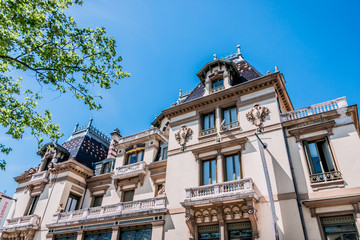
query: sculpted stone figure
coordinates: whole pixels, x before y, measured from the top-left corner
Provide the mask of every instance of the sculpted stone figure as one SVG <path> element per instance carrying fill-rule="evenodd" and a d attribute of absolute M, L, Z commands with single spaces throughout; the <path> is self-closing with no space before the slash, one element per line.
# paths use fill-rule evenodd
<path fill-rule="evenodd" d="M 175 138 L 180 145 L 181 145 L 183 151 L 184 149 L 184 147 L 189 138 L 192 134 L 193 133 L 192 129 L 189 128 L 184 125 L 184 127 L 183 125 L 179 131 L 175 133 Z"/>
<path fill-rule="evenodd" d="M 258 131 L 261 132 L 263 129 L 263 122 L 264 122 L 266 117 L 270 114 L 270 110 L 267 107 L 263 106 L 258 105 L 260 104 L 255 104 L 254 106 L 246 115 L 247 120 L 257 127 L 258 127 Z"/>

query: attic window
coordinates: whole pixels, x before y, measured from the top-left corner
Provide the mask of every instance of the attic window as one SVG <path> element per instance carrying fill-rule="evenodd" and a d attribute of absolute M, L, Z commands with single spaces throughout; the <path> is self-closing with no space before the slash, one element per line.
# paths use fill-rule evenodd
<path fill-rule="evenodd" d="M 219 78 L 217 79 L 212 81 L 211 84 L 211 93 L 214 93 L 223 89 L 224 89 L 224 82 L 223 78 Z"/>

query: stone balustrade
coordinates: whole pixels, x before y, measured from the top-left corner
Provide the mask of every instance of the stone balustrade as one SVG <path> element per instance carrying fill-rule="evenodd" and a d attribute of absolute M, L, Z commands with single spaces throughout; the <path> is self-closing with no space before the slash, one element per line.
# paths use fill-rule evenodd
<path fill-rule="evenodd" d="M 127 202 L 123 202 L 115 204 L 78 210 L 69 212 L 58 213 L 54 215 L 51 225 L 66 225 L 81 221 L 82 222 L 103 220 L 106 219 L 127 217 L 131 216 L 146 215 L 153 213 L 166 212 L 166 196 L 159 196 L 159 197 Z"/>
<path fill-rule="evenodd" d="M 7 224 L 3 229 L 2 227 L 1 231 L 8 231 L 6 232 L 12 231 L 26 229 L 33 229 L 35 230 L 39 228 L 40 226 L 40 216 L 34 214 L 34 215 L 23 216 L 9 219 L 7 220 Z"/>
<path fill-rule="evenodd" d="M 149 129 L 135 134 L 120 138 L 118 144 L 121 144 L 132 141 L 142 138 L 147 137 L 151 135 L 156 134 L 160 135 L 162 138 L 166 140 L 168 138 L 157 128 L 153 127 Z"/>
<path fill-rule="evenodd" d="M 326 112 L 348 106 L 347 102 L 346 97 L 342 97 L 333 100 L 317 104 L 304 108 L 280 114 L 281 120 L 283 122 L 289 121 L 302 118 L 321 113 Z"/>
<path fill-rule="evenodd" d="M 146 164 L 143 160 L 142 162 L 139 162 L 132 164 L 122 166 L 115 169 L 113 178 L 116 179 L 126 178 L 133 175 L 137 175 L 142 173 L 146 173 Z"/>
<path fill-rule="evenodd" d="M 217 201 L 224 201 L 228 197 L 235 199 L 238 199 L 254 197 L 258 200 L 258 197 L 254 189 L 254 184 L 251 178 L 244 178 L 246 179 L 232 181 L 202 186 L 190 188 L 186 189 L 186 197 L 184 205 L 189 205 L 185 202 L 196 202 L 201 201 L 199 202 L 205 203 L 204 199 L 205 200 L 211 200 L 212 202 Z"/>

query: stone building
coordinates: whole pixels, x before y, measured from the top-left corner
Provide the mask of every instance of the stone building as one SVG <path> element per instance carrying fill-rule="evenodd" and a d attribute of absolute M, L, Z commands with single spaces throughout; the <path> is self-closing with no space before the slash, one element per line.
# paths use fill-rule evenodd
<path fill-rule="evenodd" d="M 285 87 L 284 75 L 275 66 L 275 71 L 262 75 L 244 59 L 239 48 L 235 54 L 209 62 L 196 74 L 200 83 L 190 92 L 180 93 L 178 101 L 164 111 L 153 121 L 150 129 L 128 136 L 122 137 L 118 128 L 108 137 L 92 126 L 91 120 L 85 127 L 76 127 L 71 137 L 64 144 L 50 143 L 38 152 L 42 160 L 40 166 L 29 169 L 15 179 L 19 184 L 14 196 L 18 200 L 13 205 L 6 224 L 1 230 L 3 239 L 101 239 L 124 240 L 151 239 L 155 240 L 212 239 L 246 240 L 255 239 L 359 239 L 360 220 L 359 205 L 360 196 L 359 165 L 357 158 L 360 154 L 359 125 L 357 105 L 349 106 L 345 97 L 295 110 Z"/>

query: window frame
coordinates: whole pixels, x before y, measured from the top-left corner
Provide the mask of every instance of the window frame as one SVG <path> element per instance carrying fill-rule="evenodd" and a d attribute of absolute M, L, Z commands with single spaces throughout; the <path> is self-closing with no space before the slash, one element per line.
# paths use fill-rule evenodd
<path fill-rule="evenodd" d="M 204 131 L 212 129 L 215 129 L 216 127 L 216 114 L 215 110 L 212 110 L 212 111 L 204 113 L 201 114 L 201 130 Z M 208 121 L 209 127 L 210 128 L 206 128 L 205 130 L 205 117 L 208 116 L 209 116 L 209 123 Z M 210 119 L 211 119 L 210 115 L 213 115 L 213 127 L 210 127 L 211 125 L 211 121 Z"/>
<path fill-rule="evenodd" d="M 211 89 L 214 89 L 224 86 L 224 79 L 222 75 L 221 77 L 215 78 L 217 79 L 212 79 L 211 82 Z M 217 84 L 217 85 L 215 88 L 214 85 L 216 82 Z M 221 85 L 219 84 L 221 80 L 222 84 Z"/>
<path fill-rule="evenodd" d="M 96 195 L 92 197 L 91 207 L 101 207 L 102 205 L 104 195 Z M 101 200 L 100 205 L 96 206 L 94 206 L 96 201 L 96 198 L 98 198 L 101 197 Z"/>
<path fill-rule="evenodd" d="M 200 169 L 200 185 L 203 186 L 214 184 L 218 183 L 218 179 L 217 164 L 217 159 L 215 158 L 209 158 L 211 159 L 201 160 Z M 209 184 L 204 185 L 204 164 L 205 162 L 209 162 Z M 213 182 L 212 173 L 212 162 L 215 162 L 215 182 Z"/>
<path fill-rule="evenodd" d="M 82 196 L 80 196 L 71 192 L 70 192 L 68 197 L 67 200 L 65 207 L 64 212 L 69 212 L 78 210 L 80 206 L 80 201 L 81 203 Z M 76 198 L 78 198 L 78 201 L 77 202 L 74 210 L 67 210 L 67 207 L 71 196 L 74 196 Z M 73 199 L 75 198 L 71 198 Z"/>
<path fill-rule="evenodd" d="M 142 162 L 144 159 L 145 149 L 143 148 L 140 149 L 135 151 L 133 151 L 134 149 L 128 151 L 126 154 L 124 165 L 128 165 L 133 164 L 140 162 Z M 135 162 L 131 164 L 129 160 L 130 156 L 134 155 L 135 153 Z M 141 160 L 139 161 L 137 161 L 138 157 L 139 152 L 140 153 L 142 153 Z"/>
<path fill-rule="evenodd" d="M 33 215 L 36 209 L 40 196 L 41 195 L 34 195 L 36 196 L 31 196 L 29 203 L 24 215 L 27 216 Z M 34 200 L 35 198 L 35 202 Z"/>
<path fill-rule="evenodd" d="M 228 123 L 224 122 L 224 125 L 238 122 L 239 121 L 238 118 L 238 109 L 237 105 L 232 105 L 230 106 L 221 108 L 221 122 L 225 120 L 225 111 L 228 110 L 229 110 L 229 114 L 230 122 Z M 232 118 L 231 109 L 235 109 L 235 117 L 236 119 L 234 120 L 230 118 Z"/>
<path fill-rule="evenodd" d="M 224 154 L 222 158 L 223 162 L 223 168 L 224 182 L 240 180 L 243 179 L 242 165 L 241 156 L 241 151 L 238 151 L 240 152 L 225 155 Z M 238 156 L 239 170 L 240 179 L 228 180 L 227 169 L 227 157 L 232 157 L 233 167 L 233 177 L 236 172 L 235 165 L 235 160 L 234 156 Z"/>
<path fill-rule="evenodd" d="M 104 174 L 109 173 L 112 171 L 113 167 L 112 161 L 108 161 L 104 163 L 103 162 L 100 170 L 100 174 Z M 105 170 L 106 168 L 106 172 Z"/>
<path fill-rule="evenodd" d="M 131 188 L 133 189 L 127 189 L 122 191 L 121 202 L 129 202 L 134 201 L 135 192 L 135 188 Z M 131 201 L 124 201 L 125 199 L 125 193 L 128 192 L 133 192 L 132 199 Z"/>

